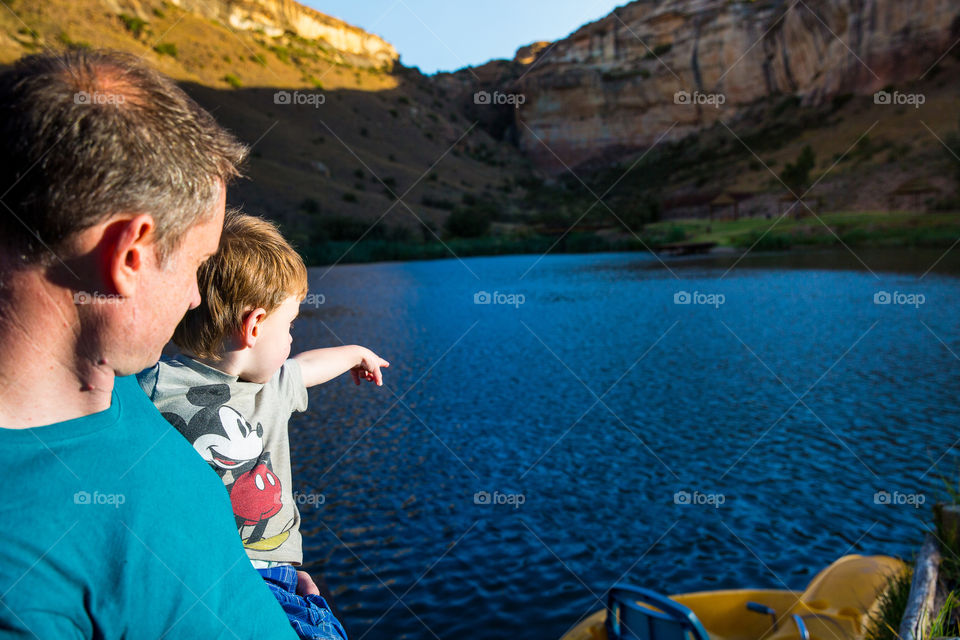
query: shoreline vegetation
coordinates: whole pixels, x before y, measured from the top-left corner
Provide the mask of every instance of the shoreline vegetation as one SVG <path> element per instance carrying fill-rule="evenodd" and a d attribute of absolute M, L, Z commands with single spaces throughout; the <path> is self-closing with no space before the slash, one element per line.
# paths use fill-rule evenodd
<path fill-rule="evenodd" d="M 422 234 L 390 228 L 386 233 L 376 233 L 355 222 L 350 229 L 340 229 L 328 240 L 310 243 L 306 237 L 292 234 L 308 266 L 321 266 L 333 264 L 415 260 L 492 255 L 562 253 L 587 253 L 656 250 L 663 245 L 679 243 L 714 243 L 719 251 L 777 251 L 841 247 L 900 248 L 949 248 L 960 239 L 960 212 L 867 212 L 827 212 L 816 217 L 810 214 L 800 217 L 742 218 L 738 220 L 679 219 L 647 223 L 636 235 L 617 228 L 544 232 L 534 227 L 519 227 L 473 237 L 444 237 L 443 232 L 436 232 L 443 240 L 442 244 L 431 231 L 423 227 Z"/>
<path fill-rule="evenodd" d="M 906 573 L 890 575 L 878 606 L 871 616 L 864 634 L 864 640 L 912 640 L 918 638 L 936 640 L 947 640 L 960 634 L 960 478 L 952 482 L 945 475 L 937 473 L 946 490 L 932 508 L 934 527 L 923 524 L 924 543 L 912 560 Z M 927 574 L 919 580 L 914 579 L 914 573 Z M 905 626 L 912 626 L 908 633 L 904 636 Z"/>

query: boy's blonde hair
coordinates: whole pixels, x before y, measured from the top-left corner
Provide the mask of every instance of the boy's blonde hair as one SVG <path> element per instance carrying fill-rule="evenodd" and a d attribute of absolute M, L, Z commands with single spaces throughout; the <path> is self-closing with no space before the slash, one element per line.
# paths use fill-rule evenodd
<path fill-rule="evenodd" d="M 175 330 L 173 340 L 180 349 L 200 357 L 214 358 L 220 356 L 226 340 L 231 334 L 241 329 L 245 313 L 263 307 L 269 315 L 292 295 L 303 299 L 308 291 L 307 273 L 303 260 L 283 237 L 275 225 L 267 220 L 235 211 L 226 214 L 218 252 L 201 266 L 197 274 L 201 303 L 197 308 L 188 311 Z"/>

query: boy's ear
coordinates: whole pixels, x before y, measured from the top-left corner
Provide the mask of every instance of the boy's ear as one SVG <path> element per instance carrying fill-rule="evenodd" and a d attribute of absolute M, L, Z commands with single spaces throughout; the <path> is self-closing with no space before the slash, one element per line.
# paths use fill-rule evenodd
<path fill-rule="evenodd" d="M 241 338 L 241 348 L 252 348 L 260 334 L 262 321 L 267 315 L 265 308 L 257 308 L 247 312 L 244 316 L 241 328 L 242 333 Z"/>
<path fill-rule="evenodd" d="M 129 219 L 117 220 L 109 225 L 105 238 L 109 242 L 105 252 L 107 276 L 117 294 L 126 297 L 135 293 L 146 261 L 151 260 L 156 250 L 154 245 L 155 233 L 155 222 L 151 215 L 141 214 Z"/>

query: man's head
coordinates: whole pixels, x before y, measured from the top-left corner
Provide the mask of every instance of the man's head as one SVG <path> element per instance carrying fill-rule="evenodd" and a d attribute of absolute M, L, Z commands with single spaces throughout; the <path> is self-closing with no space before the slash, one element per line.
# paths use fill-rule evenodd
<path fill-rule="evenodd" d="M 46 54 L 25 57 L 0 76 L 0 135 L 5 147 L 0 159 L 0 192 L 9 209 L 0 218 L 0 239 L 6 251 L 17 251 L 27 263 L 52 262 L 51 252 L 70 254 L 70 241 L 79 232 L 118 213 L 147 213 L 155 219 L 154 238 L 162 258 L 168 256 L 185 232 L 214 209 L 223 185 L 236 175 L 247 149 L 171 81 L 130 54 L 105 51 L 71 50 L 55 56 Z"/>
<path fill-rule="evenodd" d="M 194 272 L 201 261 L 216 250 L 224 207 L 225 186 L 237 173 L 247 149 L 173 83 L 132 56 L 115 52 L 74 50 L 57 55 L 47 54 L 25 57 L 0 75 L 0 195 L 0 286 L 9 286 L 17 274 L 39 271 L 51 286 L 75 301 L 81 339 L 89 357 L 104 360 L 119 374 L 132 373 L 155 359 L 184 311 L 199 303 Z"/>
<path fill-rule="evenodd" d="M 244 368 L 243 379 L 256 382 L 266 382 L 277 371 L 289 355 L 291 342 L 290 326 L 308 289 L 307 274 L 303 260 L 283 237 L 273 224 L 260 218 L 231 211 L 226 216 L 219 248 L 216 254 L 201 267 L 198 274 L 199 288 L 202 298 L 200 305 L 188 312 L 174 332 L 174 342 L 185 352 L 204 358 L 221 359 L 227 351 L 241 352 Z"/>

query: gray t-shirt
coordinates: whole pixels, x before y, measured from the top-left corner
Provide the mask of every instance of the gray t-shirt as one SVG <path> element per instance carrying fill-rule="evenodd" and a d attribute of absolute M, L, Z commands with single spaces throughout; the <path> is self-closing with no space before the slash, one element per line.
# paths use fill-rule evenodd
<path fill-rule="evenodd" d="M 308 401 L 299 363 L 290 358 L 266 384 L 246 382 L 182 355 L 161 361 L 137 375 L 140 385 L 165 418 L 186 438 L 222 479 L 230 495 L 238 530 L 250 560 L 297 564 L 302 563 L 302 542 L 299 528 L 300 516 L 293 496 L 287 425 L 292 411 L 305 411 Z"/>

